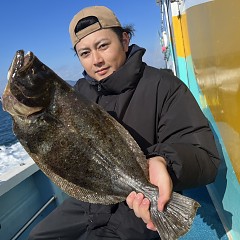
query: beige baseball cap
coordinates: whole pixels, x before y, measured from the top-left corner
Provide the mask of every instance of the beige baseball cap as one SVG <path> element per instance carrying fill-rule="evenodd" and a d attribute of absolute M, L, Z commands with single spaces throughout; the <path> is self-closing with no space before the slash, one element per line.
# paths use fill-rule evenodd
<path fill-rule="evenodd" d="M 108 8 L 104 6 L 91 6 L 93 7 L 88 7 L 83 9 L 80 11 L 75 15 L 70 23 L 69 30 L 70 36 L 72 43 L 73 47 L 83 38 L 88 35 L 100 29 L 104 29 L 114 27 L 121 27 L 121 25 L 119 21 L 113 12 Z M 99 21 L 75 33 L 75 28 L 79 21 L 89 16 L 93 16 L 97 17 L 98 20 Z"/>

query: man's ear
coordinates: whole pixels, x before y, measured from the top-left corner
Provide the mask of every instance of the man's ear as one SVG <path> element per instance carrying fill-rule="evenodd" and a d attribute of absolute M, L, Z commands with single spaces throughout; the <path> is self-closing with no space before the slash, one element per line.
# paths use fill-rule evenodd
<path fill-rule="evenodd" d="M 122 44 L 123 44 L 124 51 L 127 52 L 128 50 L 129 45 L 130 41 L 130 38 L 127 32 L 123 32 Z"/>

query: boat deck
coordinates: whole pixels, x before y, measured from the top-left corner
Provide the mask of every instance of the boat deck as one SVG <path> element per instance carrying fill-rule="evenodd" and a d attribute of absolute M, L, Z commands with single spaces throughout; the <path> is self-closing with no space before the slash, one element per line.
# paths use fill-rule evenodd
<path fill-rule="evenodd" d="M 198 201 L 201 205 L 201 206 L 198 210 L 191 229 L 190 230 L 186 235 L 180 238 L 182 240 L 220 240 L 227 240 L 229 239 L 224 228 L 212 201 L 209 195 L 208 191 L 206 187 L 202 187 L 200 188 L 194 189 L 192 190 L 184 191 L 184 195 L 188 196 Z"/>
<path fill-rule="evenodd" d="M 35 166 L 32 164 L 27 173 L 23 171 L 19 174 L 23 176 L 16 175 L 5 182 L 0 178 L 0 189 L 2 192 L 0 199 L 0 240 L 26 240 L 31 229 L 67 197 L 68 196 L 58 188 Z M 206 187 L 203 187 L 192 190 L 184 191 L 184 195 L 191 197 L 198 201 L 202 205 L 198 210 L 191 229 L 187 234 L 180 238 L 182 240 L 201 240 L 205 239 L 210 240 L 227 240 L 228 237 L 220 220 Z M 6 189 L 5 185 L 9 186 L 10 184 L 11 189 Z M 17 183 L 14 187 L 13 182 Z M 24 179 L 20 180 L 24 176 Z"/>

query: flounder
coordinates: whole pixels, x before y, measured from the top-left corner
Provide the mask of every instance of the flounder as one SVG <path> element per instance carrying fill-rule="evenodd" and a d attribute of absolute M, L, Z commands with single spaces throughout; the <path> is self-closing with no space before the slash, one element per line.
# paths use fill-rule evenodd
<path fill-rule="evenodd" d="M 41 62 L 33 53 L 29 51 L 25 56 L 23 50 L 18 50 L 8 71 L 8 83 L 2 97 L 4 110 L 9 112 L 13 119 L 13 131 L 20 142 L 28 153 L 44 173 L 65 192 L 76 199 L 92 203 L 112 204 L 124 201 L 131 191 L 141 192 L 151 201 L 150 212 L 152 220 L 155 225 L 162 240 L 169 240 L 176 239 L 189 231 L 196 213 L 199 203 L 192 199 L 173 192 L 170 200 L 162 213 L 157 208 L 158 188 L 149 182 L 147 161 L 139 146 L 125 128 L 99 106 L 83 97 L 48 67 Z"/>

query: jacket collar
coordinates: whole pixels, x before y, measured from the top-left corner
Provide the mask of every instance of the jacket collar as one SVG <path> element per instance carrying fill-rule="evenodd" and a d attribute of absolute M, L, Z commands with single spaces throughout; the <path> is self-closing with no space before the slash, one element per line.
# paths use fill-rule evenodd
<path fill-rule="evenodd" d="M 134 44 L 129 47 L 129 50 L 127 54 L 127 59 L 124 65 L 118 70 L 106 78 L 99 81 L 96 80 L 87 75 L 87 74 L 84 70 L 83 74 L 84 78 L 92 85 L 95 85 L 97 88 L 99 93 L 106 95 L 114 94 L 118 94 L 125 91 L 129 89 L 135 88 L 141 76 L 142 76 L 143 68 L 146 64 L 142 62 L 142 57 L 144 54 L 146 50 Z"/>

